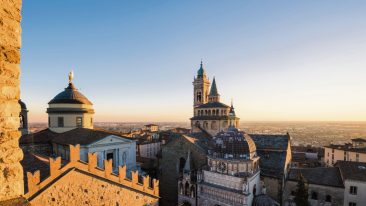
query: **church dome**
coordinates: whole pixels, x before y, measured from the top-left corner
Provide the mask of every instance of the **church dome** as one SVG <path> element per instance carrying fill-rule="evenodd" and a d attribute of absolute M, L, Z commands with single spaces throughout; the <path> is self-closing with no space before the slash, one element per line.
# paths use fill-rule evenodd
<path fill-rule="evenodd" d="M 254 142 L 250 136 L 244 132 L 240 131 L 234 127 L 230 127 L 227 131 L 223 132 L 219 132 L 214 138 L 215 142 L 213 152 L 214 156 L 222 158 L 244 159 L 248 159 L 254 156 L 256 151 L 256 147 Z"/>
<path fill-rule="evenodd" d="M 54 97 L 49 103 L 50 104 L 64 103 L 69 104 L 83 104 L 92 105 L 92 103 L 81 93 L 77 90 L 73 84 L 73 83 L 70 82 L 67 88 L 65 88 L 65 90 Z"/>

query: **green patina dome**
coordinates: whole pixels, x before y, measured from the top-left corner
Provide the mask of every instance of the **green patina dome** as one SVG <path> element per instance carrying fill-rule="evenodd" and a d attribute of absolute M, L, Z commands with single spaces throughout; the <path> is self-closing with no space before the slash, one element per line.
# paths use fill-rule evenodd
<path fill-rule="evenodd" d="M 202 76 L 207 75 L 205 73 L 205 69 L 204 71 L 202 60 L 201 62 L 200 67 L 197 73 L 198 76 Z"/>

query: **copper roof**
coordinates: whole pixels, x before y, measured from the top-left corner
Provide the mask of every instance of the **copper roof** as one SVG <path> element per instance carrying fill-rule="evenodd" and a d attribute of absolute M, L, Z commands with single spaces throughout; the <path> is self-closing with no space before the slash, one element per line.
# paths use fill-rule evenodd
<path fill-rule="evenodd" d="M 68 87 L 62 92 L 55 96 L 48 104 L 64 103 L 71 104 L 83 104 L 92 105 L 92 103 L 81 93 L 77 90 L 73 84 L 74 83 L 69 83 Z"/>
<path fill-rule="evenodd" d="M 210 103 L 203 104 L 197 107 L 200 108 L 218 108 L 216 107 L 223 108 L 229 108 L 231 107 L 227 105 L 220 102 L 208 102 Z"/>

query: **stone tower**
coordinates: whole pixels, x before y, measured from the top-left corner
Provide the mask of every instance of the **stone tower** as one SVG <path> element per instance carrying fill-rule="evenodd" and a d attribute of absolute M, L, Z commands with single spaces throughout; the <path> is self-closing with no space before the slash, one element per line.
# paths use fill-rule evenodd
<path fill-rule="evenodd" d="M 23 193 L 23 170 L 20 162 L 24 156 L 19 146 L 19 139 L 20 135 L 19 128 L 19 116 L 21 109 L 18 102 L 20 95 L 20 58 L 21 36 L 21 27 L 20 23 L 21 19 L 21 0 L 12 1 L 6 0 L 0 0 L 0 37 L 0 72 L 1 70 L 0 80 L 0 151 L 0 205 L 3 201 L 20 197 Z"/>
<path fill-rule="evenodd" d="M 213 136 L 215 136 L 218 132 L 222 131 L 226 131 L 230 126 L 237 127 L 239 124 L 239 118 L 235 114 L 233 105 L 229 106 L 221 102 L 215 78 L 214 78 L 209 92 L 210 83 L 208 79 L 205 71 L 201 61 L 201 66 L 193 83 L 194 89 L 194 113 L 192 118 L 190 118 L 192 131 L 193 133 L 200 132 L 203 130 Z"/>
<path fill-rule="evenodd" d="M 48 109 L 47 109 L 49 125 L 49 129 L 53 131 L 58 133 L 62 133 L 76 128 L 86 128 L 93 129 L 93 116 L 94 112 L 93 105 L 84 95 L 77 90 L 72 81 L 73 77 L 73 73 L 69 73 L 69 84 L 67 88 L 62 92 L 57 95 L 48 103 L 49 105 Z"/>
<path fill-rule="evenodd" d="M 195 77 L 193 82 L 194 90 L 194 95 L 193 93 L 194 99 L 194 108 L 198 107 L 199 106 L 208 102 L 208 96 L 210 83 L 208 78 L 207 78 L 205 70 L 204 71 L 202 60 L 200 66 L 200 67 L 197 73 L 197 77 Z"/>

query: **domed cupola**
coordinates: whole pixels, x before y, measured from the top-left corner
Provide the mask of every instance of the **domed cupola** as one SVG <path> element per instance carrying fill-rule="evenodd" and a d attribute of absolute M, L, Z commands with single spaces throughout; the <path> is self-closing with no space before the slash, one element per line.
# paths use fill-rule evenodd
<path fill-rule="evenodd" d="M 93 117 L 94 111 L 92 102 L 87 99 L 83 94 L 79 92 L 72 82 L 73 78 L 73 74 L 71 71 L 69 74 L 69 83 L 68 87 L 64 89 L 65 90 L 58 94 L 48 103 L 50 107 L 46 110 L 49 116 L 49 129 L 55 132 L 61 133 L 77 128 L 88 128 L 93 129 Z"/>
<path fill-rule="evenodd" d="M 65 90 L 54 97 L 49 103 L 50 104 L 64 103 L 69 104 L 81 104 L 92 105 L 92 103 L 81 93 L 77 90 L 72 82 L 71 81 L 66 89 L 65 87 Z"/>
<path fill-rule="evenodd" d="M 214 138 L 215 144 L 214 142 L 213 156 L 218 158 L 237 159 L 249 159 L 253 158 L 256 154 L 256 147 L 254 142 L 250 136 L 244 132 L 240 131 L 234 127 L 230 126 L 227 131 L 218 133 Z"/>
<path fill-rule="evenodd" d="M 200 78 L 201 76 L 201 78 L 206 76 L 206 73 L 203 67 L 203 63 L 201 59 L 200 67 L 198 71 L 197 72 L 197 77 Z"/>

